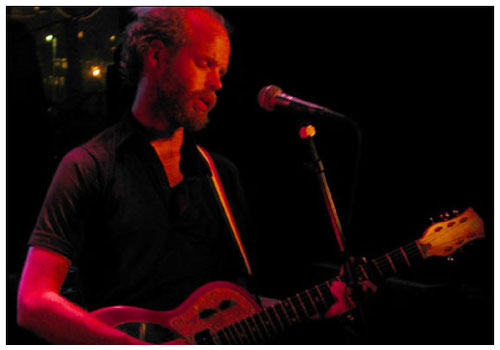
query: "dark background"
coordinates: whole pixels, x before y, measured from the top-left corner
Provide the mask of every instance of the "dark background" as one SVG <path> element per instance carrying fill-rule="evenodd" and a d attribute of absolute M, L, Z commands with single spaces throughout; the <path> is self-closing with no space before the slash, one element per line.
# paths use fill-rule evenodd
<path fill-rule="evenodd" d="M 274 83 L 290 94 L 346 114 L 358 123 L 362 133 L 362 146 L 359 154 L 355 132 L 349 125 L 330 121 L 315 121 L 318 147 L 352 255 L 374 257 L 419 238 L 430 224 L 429 218 L 454 209 L 463 210 L 471 205 L 484 220 L 488 239 L 475 242 L 454 255 L 454 262 L 432 258 L 418 268 L 390 281 L 365 304 L 366 332 L 354 324 L 354 334 L 327 321 L 280 339 L 280 343 L 435 344 L 493 344 L 493 7 L 223 7 L 218 9 L 233 26 L 231 65 L 208 128 L 199 134 L 201 144 L 230 158 L 239 168 L 258 231 L 254 235 L 259 256 L 255 264 L 258 288 L 266 294 L 282 298 L 330 276 L 342 262 L 314 175 L 305 166 L 309 158 L 304 142 L 297 137 L 298 123 L 295 117 L 285 112 L 268 113 L 257 106 L 257 95 L 261 87 Z M 42 342 L 19 330 L 15 324 L 15 294 L 30 232 L 54 168 L 61 156 L 109 124 L 105 112 L 106 88 L 97 89 L 82 104 L 80 95 L 57 103 L 46 98 L 30 104 L 44 89 L 14 77 L 13 68 L 21 64 L 14 54 L 35 61 L 36 50 L 20 49 L 26 40 L 10 40 L 23 30 L 8 28 L 7 178 L 8 182 L 7 223 L 8 271 L 8 344 Z M 129 18 L 125 9 L 108 8 L 100 16 L 114 11 L 122 28 Z M 357 153 L 361 156 L 358 170 L 355 165 Z M 27 35 L 38 32 L 28 25 Z M 119 106 L 127 106 L 124 97 Z"/>

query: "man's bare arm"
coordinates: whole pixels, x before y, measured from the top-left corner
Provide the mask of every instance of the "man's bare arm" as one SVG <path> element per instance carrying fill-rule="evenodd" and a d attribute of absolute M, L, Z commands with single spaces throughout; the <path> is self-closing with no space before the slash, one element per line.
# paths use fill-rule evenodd
<path fill-rule="evenodd" d="M 32 331 L 52 343 L 57 344 L 147 344 L 107 325 L 91 316 L 88 312 L 60 295 L 60 290 L 71 264 L 70 260 L 59 254 L 43 248 L 31 247 L 24 266 L 18 293 L 17 318 L 19 325 Z"/>

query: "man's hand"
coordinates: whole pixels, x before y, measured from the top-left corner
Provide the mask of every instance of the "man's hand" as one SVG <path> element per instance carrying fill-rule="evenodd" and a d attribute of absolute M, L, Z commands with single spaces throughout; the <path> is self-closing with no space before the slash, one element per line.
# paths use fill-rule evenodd
<path fill-rule="evenodd" d="M 339 281 L 335 281 L 330 285 L 330 290 L 332 294 L 338 301 L 326 312 L 325 317 L 329 318 L 339 316 L 355 308 L 356 306 L 351 296 L 353 291 L 343 282 Z M 363 281 L 358 283 L 362 289 L 363 293 L 376 293 L 377 288 L 372 282 L 368 281 Z"/>

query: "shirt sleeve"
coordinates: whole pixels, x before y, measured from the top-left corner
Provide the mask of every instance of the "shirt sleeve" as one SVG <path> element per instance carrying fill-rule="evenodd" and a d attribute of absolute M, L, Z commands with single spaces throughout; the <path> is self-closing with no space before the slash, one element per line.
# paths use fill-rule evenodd
<path fill-rule="evenodd" d="M 97 185 L 97 175 L 96 163 L 91 156 L 82 146 L 68 153 L 63 159 L 59 165 L 53 178 L 33 231 L 27 245 L 43 247 L 56 252 L 72 260 L 76 258 L 83 241 L 83 227 L 84 219 L 91 207 L 91 200 Z"/>

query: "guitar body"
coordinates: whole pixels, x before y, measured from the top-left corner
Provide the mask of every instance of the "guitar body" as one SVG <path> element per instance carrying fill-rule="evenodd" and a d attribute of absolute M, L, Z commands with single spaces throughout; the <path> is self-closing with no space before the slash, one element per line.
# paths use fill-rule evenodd
<path fill-rule="evenodd" d="M 156 334 L 153 338 L 160 342 L 172 342 L 180 344 L 196 344 L 195 335 L 207 329 L 213 331 L 220 329 L 258 312 L 261 308 L 248 292 L 242 288 L 230 282 L 217 281 L 206 284 L 195 291 L 178 307 L 169 311 L 158 311 L 126 306 L 115 306 L 99 309 L 90 314 L 109 325 L 123 330 L 136 337 L 147 341 L 152 339 L 148 334 L 152 328 Z"/>

